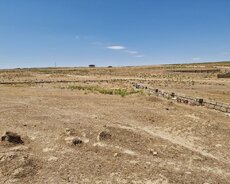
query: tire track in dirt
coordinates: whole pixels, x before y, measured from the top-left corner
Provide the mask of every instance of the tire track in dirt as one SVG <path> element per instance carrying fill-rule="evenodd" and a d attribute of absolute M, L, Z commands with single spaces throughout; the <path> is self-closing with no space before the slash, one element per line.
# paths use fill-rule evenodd
<path fill-rule="evenodd" d="M 152 136 L 160 138 L 169 142 L 183 147 L 191 151 L 199 154 L 207 158 L 213 159 L 219 162 L 230 163 L 230 161 L 213 155 L 212 154 L 205 151 L 200 147 L 196 146 L 190 142 L 187 141 L 180 137 L 176 136 L 164 131 L 158 130 L 154 130 L 153 127 L 147 126 L 142 126 L 144 127 L 138 126 L 126 125 L 118 124 L 118 125 L 120 128 L 130 130 L 136 132 L 141 132 L 146 133 Z"/>

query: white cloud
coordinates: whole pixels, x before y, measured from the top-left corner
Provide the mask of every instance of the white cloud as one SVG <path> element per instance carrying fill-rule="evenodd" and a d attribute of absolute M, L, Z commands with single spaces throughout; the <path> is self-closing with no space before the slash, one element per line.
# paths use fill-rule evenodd
<path fill-rule="evenodd" d="M 139 52 L 138 51 L 129 49 L 124 46 L 120 45 L 110 45 L 105 48 L 109 49 L 119 51 L 127 53 L 134 57 L 141 58 L 146 57 L 143 55 Z"/>
<path fill-rule="evenodd" d="M 112 50 L 123 50 L 127 49 L 123 46 L 119 45 L 113 45 L 105 47 Z"/>

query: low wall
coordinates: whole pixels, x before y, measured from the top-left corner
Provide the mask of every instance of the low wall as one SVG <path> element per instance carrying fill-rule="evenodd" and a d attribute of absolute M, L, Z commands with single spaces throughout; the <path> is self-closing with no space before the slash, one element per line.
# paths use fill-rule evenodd
<path fill-rule="evenodd" d="M 185 70 L 181 69 L 176 69 L 178 70 L 168 70 L 168 72 L 172 72 L 187 73 L 215 73 L 220 72 L 220 69 L 183 69 Z"/>
<path fill-rule="evenodd" d="M 202 106 L 207 107 L 207 108 L 216 110 L 227 113 L 230 113 L 230 104 L 220 102 L 210 101 L 205 99 L 192 97 L 181 95 L 177 94 L 173 92 L 169 92 L 162 90 L 154 88 L 149 88 L 147 87 L 142 84 L 133 84 L 134 88 L 139 89 L 144 89 L 153 95 L 162 97 L 168 99 L 175 100 L 179 103 L 182 103 L 194 106 Z"/>
<path fill-rule="evenodd" d="M 217 77 L 220 78 L 230 78 L 230 73 L 225 73 L 227 74 L 218 74 Z"/>

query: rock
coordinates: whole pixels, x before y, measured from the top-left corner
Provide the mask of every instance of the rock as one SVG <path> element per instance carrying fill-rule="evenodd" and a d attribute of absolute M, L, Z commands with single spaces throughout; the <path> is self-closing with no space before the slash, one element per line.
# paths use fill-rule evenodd
<path fill-rule="evenodd" d="M 98 137 L 98 141 L 108 140 L 111 139 L 112 135 L 107 131 L 103 131 L 99 133 Z"/>
<path fill-rule="evenodd" d="M 1 137 L 1 141 L 7 141 L 11 143 L 18 144 L 23 144 L 23 142 L 21 138 L 18 134 L 11 132 L 7 131 L 9 132 L 5 132 L 5 134 Z"/>
<path fill-rule="evenodd" d="M 76 146 L 77 145 L 82 145 L 83 143 L 83 142 L 80 138 L 76 138 L 72 140 L 72 144 Z"/>
<path fill-rule="evenodd" d="M 74 130 L 69 128 L 66 128 L 65 131 L 66 134 L 69 135 L 73 135 Z"/>
<path fill-rule="evenodd" d="M 153 156 L 157 156 L 158 154 L 159 153 L 153 150 L 151 148 L 149 152 L 151 153 L 149 154 L 152 154 Z"/>
<path fill-rule="evenodd" d="M 76 146 L 77 145 L 83 145 L 81 144 L 85 143 L 89 142 L 89 140 L 85 138 L 86 139 L 82 139 L 79 137 L 72 137 L 74 136 L 65 138 L 65 140 L 67 144 Z"/>
<path fill-rule="evenodd" d="M 121 156 L 121 153 L 116 153 L 115 152 L 114 157 L 118 157 Z"/>
<path fill-rule="evenodd" d="M 117 157 L 118 155 L 118 153 L 116 153 L 115 152 L 114 157 Z"/>

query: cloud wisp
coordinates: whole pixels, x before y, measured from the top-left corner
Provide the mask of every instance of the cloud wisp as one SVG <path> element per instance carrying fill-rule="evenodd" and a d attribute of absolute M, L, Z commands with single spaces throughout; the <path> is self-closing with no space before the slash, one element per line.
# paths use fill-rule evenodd
<path fill-rule="evenodd" d="M 106 47 L 107 49 L 116 50 L 124 50 L 127 48 L 121 45 L 111 45 Z"/>
<path fill-rule="evenodd" d="M 98 47 L 106 48 L 106 49 L 115 51 L 120 52 L 126 53 L 131 56 L 137 58 L 141 58 L 146 57 L 143 54 L 135 50 L 131 49 L 130 49 L 127 47 L 123 45 L 117 44 L 106 43 L 99 41 L 91 40 L 90 44 Z M 76 35 L 74 36 L 75 40 L 86 40 L 91 38 L 88 36 L 82 36 Z"/>
<path fill-rule="evenodd" d="M 128 49 L 128 48 L 122 45 L 108 45 L 110 46 L 106 46 L 106 48 L 111 50 L 120 51 L 127 53 L 132 56 L 136 57 L 137 58 L 142 58 L 145 56 L 141 54 L 137 51 Z"/>

